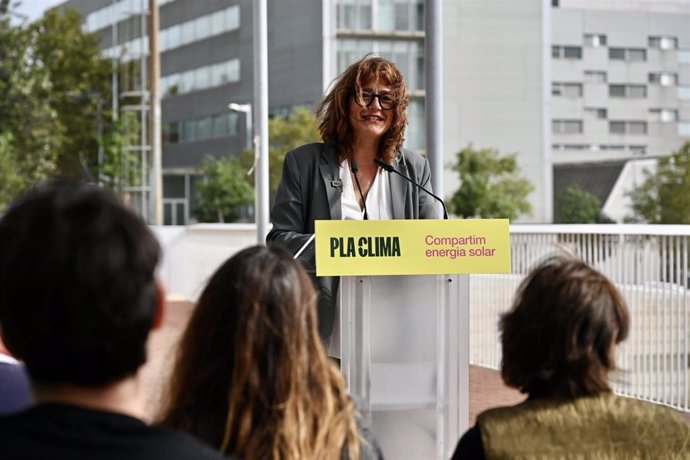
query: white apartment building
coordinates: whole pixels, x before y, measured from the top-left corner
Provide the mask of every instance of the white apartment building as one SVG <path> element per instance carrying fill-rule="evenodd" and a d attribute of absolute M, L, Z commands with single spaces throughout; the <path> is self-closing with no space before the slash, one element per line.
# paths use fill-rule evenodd
<path fill-rule="evenodd" d="M 523 172 L 536 187 L 532 198 L 533 214 L 524 221 L 549 222 L 552 218 L 554 198 L 570 184 L 577 184 L 606 201 L 626 162 L 669 154 L 690 138 L 690 2 L 627 0 L 524 0 L 517 2 L 501 0 L 445 2 L 445 127 L 444 151 L 448 157 L 471 143 L 476 147 L 490 147 L 505 153 L 517 153 Z M 444 187 L 447 197 L 458 187 L 457 178 L 447 171 Z"/>

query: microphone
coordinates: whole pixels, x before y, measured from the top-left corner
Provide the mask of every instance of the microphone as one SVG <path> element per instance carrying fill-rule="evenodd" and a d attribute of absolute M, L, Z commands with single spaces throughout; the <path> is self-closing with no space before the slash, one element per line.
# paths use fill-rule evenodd
<path fill-rule="evenodd" d="M 442 204 L 444 215 L 444 219 L 448 220 L 448 215 L 445 203 L 442 199 L 408 177 L 406 175 L 399 172 L 391 165 L 378 158 L 375 158 L 374 161 L 376 164 L 385 170 L 390 173 L 394 173 L 400 176 L 415 186 L 419 188 L 434 198 Z"/>
<path fill-rule="evenodd" d="M 355 181 L 359 191 L 361 197 L 363 202 L 364 211 L 364 215 L 363 220 L 369 220 L 366 204 L 366 200 L 363 195 L 359 180 L 358 179 L 358 163 L 353 157 L 351 160 L 351 168 L 354 175 Z"/>

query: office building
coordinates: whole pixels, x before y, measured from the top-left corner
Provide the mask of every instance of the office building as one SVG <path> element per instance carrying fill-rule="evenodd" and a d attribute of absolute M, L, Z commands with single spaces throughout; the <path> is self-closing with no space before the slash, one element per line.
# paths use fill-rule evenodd
<path fill-rule="evenodd" d="M 523 172 L 536 187 L 532 197 L 533 215 L 524 221 L 549 222 L 554 199 L 569 185 L 576 184 L 598 196 L 604 205 L 628 161 L 670 154 L 690 138 L 690 3 L 668 1 L 564 0 L 560 1 L 528 0 L 516 2 L 498 0 L 470 1 L 444 2 L 445 72 L 445 125 L 444 150 L 448 156 L 468 145 L 494 148 L 503 153 L 516 153 Z M 447 172 L 445 182 L 447 195 L 457 186 L 457 178 Z"/>
<path fill-rule="evenodd" d="M 505 154 L 516 153 L 523 174 L 533 183 L 532 215 L 520 219 L 527 222 L 551 222 L 555 197 L 573 182 L 595 193 L 604 203 L 628 161 L 668 154 L 690 136 L 690 4 L 681 1 L 607 0 L 455 0 L 443 2 L 444 152 L 446 164 L 454 160 L 456 152 L 468 145 L 493 148 Z M 253 98 L 252 7 L 251 0 L 159 0 L 165 221 L 169 223 L 189 223 L 190 202 L 202 157 L 237 154 L 248 147 L 247 107 Z M 372 52 L 394 60 L 406 76 L 411 95 L 406 147 L 424 152 L 424 0 L 291 0 L 268 2 L 268 44 L 269 112 L 282 115 L 299 105 L 314 107 L 334 77 L 355 59 Z M 85 16 L 84 29 L 100 34 L 105 55 L 124 61 L 143 63 L 144 71 L 121 82 L 137 91 L 145 84 L 146 28 L 143 13 L 148 7 L 148 0 L 69 0 L 59 7 L 75 7 Z M 443 196 L 450 197 L 459 184 L 456 173 L 445 172 Z M 245 111 L 229 111 L 228 103 L 238 103 Z"/>
<path fill-rule="evenodd" d="M 188 223 L 190 216 L 190 203 L 200 162 L 207 155 L 219 156 L 239 154 L 250 145 L 247 121 L 253 95 L 252 0 L 159 0 L 163 140 L 164 212 L 166 223 Z M 424 147 L 423 35 L 423 0 L 323 0 L 268 1 L 268 20 L 269 110 L 271 114 L 287 114 L 295 106 L 315 107 L 330 83 L 351 61 L 371 51 L 394 60 L 408 78 L 412 95 L 410 107 L 410 123 L 406 143 L 409 148 L 420 150 Z M 148 0 L 69 0 L 58 7 L 78 9 L 83 15 L 85 30 L 99 34 L 105 55 L 121 62 L 139 63 L 133 67 L 145 69 L 133 77 L 121 78 L 121 92 L 145 98 L 147 41 L 145 12 L 148 8 Z M 241 111 L 229 110 L 229 103 L 238 104 Z"/>

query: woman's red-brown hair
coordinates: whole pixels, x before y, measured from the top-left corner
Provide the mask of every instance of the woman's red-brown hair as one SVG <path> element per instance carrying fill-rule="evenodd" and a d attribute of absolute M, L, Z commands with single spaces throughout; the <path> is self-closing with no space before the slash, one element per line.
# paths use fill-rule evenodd
<path fill-rule="evenodd" d="M 405 129 L 408 123 L 407 112 L 409 97 L 402 74 L 394 63 L 379 57 L 366 56 L 348 67 L 337 79 L 333 87 L 324 98 L 315 112 L 318 122 L 319 131 L 323 141 L 335 147 L 339 162 L 350 158 L 352 154 L 353 132 L 349 119 L 350 98 L 360 96 L 363 88 L 367 83 L 378 81 L 390 87 L 396 101 L 395 105 L 391 110 L 393 117 L 392 124 L 381 140 L 378 154 L 384 161 L 389 162 L 393 160 L 403 145 Z"/>

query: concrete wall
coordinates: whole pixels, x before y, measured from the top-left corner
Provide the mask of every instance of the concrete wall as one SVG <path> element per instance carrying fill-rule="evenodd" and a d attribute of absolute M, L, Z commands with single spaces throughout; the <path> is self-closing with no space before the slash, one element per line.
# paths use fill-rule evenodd
<path fill-rule="evenodd" d="M 550 195 L 550 185 L 544 182 L 544 169 L 551 167 L 543 162 L 543 95 L 544 83 L 542 53 L 546 51 L 542 36 L 542 0 L 526 0 L 518 2 L 507 0 L 460 1 L 444 2 L 444 136 L 443 147 L 446 163 L 455 161 L 455 154 L 470 143 L 477 148 L 493 148 L 504 154 L 518 153 L 518 161 L 523 173 L 536 188 L 530 197 L 534 213 L 524 221 L 544 222 L 549 212 L 545 203 L 546 189 Z M 449 198 L 459 185 L 457 174 L 447 169 L 444 176 L 444 196 Z"/>

